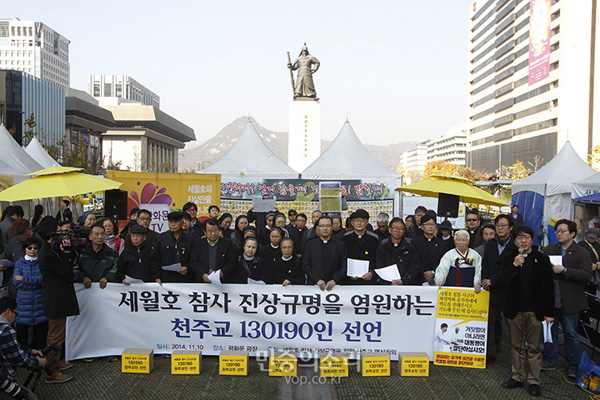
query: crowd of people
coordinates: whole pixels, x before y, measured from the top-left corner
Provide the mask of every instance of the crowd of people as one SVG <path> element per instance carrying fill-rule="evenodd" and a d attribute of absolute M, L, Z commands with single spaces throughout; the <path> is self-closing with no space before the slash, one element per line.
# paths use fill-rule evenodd
<path fill-rule="evenodd" d="M 20 366 L 44 365 L 47 383 L 65 383 L 72 377 L 61 372 L 73 365 L 61 359 L 61 351 L 53 351 L 45 358 L 27 348 L 41 349 L 48 343 L 64 346 L 66 317 L 80 313 L 73 282 L 81 282 L 88 289 L 95 283 L 104 289 L 109 282 L 129 285 L 130 281 L 208 283 L 215 279 L 225 283 L 247 284 L 249 280 L 281 285 L 316 285 L 322 290 L 330 290 L 337 285 L 419 285 L 469 287 L 479 293 L 482 289 L 490 292 L 487 355 L 488 362 L 494 362 L 501 342 L 503 314 L 506 319 L 512 342 L 512 378 L 502 384 L 506 388 L 522 387 L 527 379 L 529 394 L 540 395 L 540 369 L 555 369 L 558 361 L 558 322 L 563 327 L 569 377 L 575 378 L 579 352 L 577 325 L 579 313 L 587 309 L 585 289 L 596 288 L 600 280 L 592 279 L 592 259 L 595 270 L 600 263 L 600 246 L 596 241 L 600 232 L 591 228 L 584 243 L 575 244 L 576 224 L 568 220 L 559 220 L 555 227 L 558 243 L 540 251 L 532 245 L 533 230 L 524 224 L 516 206 L 507 214 L 501 214 L 484 225 L 477 209 L 470 209 L 465 216 L 465 228 L 454 232 L 449 220 L 438 224 L 436 213 L 421 206 L 405 219 L 379 213 L 371 226 L 371 216 L 364 209 L 356 209 L 345 222 L 338 214 L 327 215 L 318 210 L 312 212 L 310 229 L 307 215 L 290 209 L 287 215 L 277 211 L 262 213 L 252 211 L 235 217 L 214 205 L 209 208 L 209 217 L 202 220 L 194 203 L 185 204 L 182 211 L 168 213 L 168 231 L 159 234 L 151 229 L 152 213 L 144 209 L 131 209 L 130 220 L 120 232 L 117 222 L 109 218 L 97 219 L 93 213 L 85 213 L 75 222 L 66 199 L 56 217 L 43 216 L 43 209 L 37 207 L 30 223 L 20 206 L 11 206 L 4 210 L 0 226 L 4 256 L 0 263 L 3 276 L 0 297 L 17 300 L 15 304 L 0 305 L 0 357 L 4 363 L 15 363 Z M 17 358 L 4 355 L 2 324 L 12 325 L 3 312 L 16 321 L 15 343 L 9 345 L 19 349 Z M 378 268 L 397 266 L 399 279 L 388 281 L 377 275 Z M 348 260 L 357 260 L 369 266 L 357 276 L 348 276 Z M 552 343 L 542 343 L 542 320 L 552 322 Z M 561 256 L 560 261 L 551 263 L 550 256 Z"/>

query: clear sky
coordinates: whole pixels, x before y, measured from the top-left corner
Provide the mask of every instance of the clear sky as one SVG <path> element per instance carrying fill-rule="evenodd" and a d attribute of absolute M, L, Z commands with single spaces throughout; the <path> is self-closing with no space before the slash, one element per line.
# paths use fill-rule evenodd
<path fill-rule="evenodd" d="M 250 113 L 262 126 L 275 131 L 288 131 L 288 110 L 292 95 L 286 52 L 290 51 L 293 62 L 306 40 L 310 52 L 320 60 L 322 66 L 313 78 L 323 111 L 323 139 L 333 139 L 348 117 L 359 137 L 365 143 L 383 145 L 409 140 L 420 141 L 443 134 L 451 127 L 464 123 L 466 118 L 468 0 L 407 1 L 403 0 L 381 1 L 203 1 L 48 1 L 4 1 L 0 14 L 2 18 L 18 17 L 22 20 L 42 21 L 70 40 L 71 87 L 87 90 L 88 74 L 128 74 L 161 97 L 161 109 L 193 128 L 199 143 L 204 142 L 237 117 Z"/>

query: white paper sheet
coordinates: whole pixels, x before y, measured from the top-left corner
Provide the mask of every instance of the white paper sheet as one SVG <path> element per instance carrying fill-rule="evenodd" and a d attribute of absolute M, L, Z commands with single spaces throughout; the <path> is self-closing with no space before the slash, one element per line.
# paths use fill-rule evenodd
<path fill-rule="evenodd" d="M 348 257 L 347 262 L 347 276 L 352 277 L 361 277 L 369 272 L 369 261 L 352 259 Z"/>
<path fill-rule="evenodd" d="M 544 343 L 552 343 L 552 339 L 551 328 L 553 324 L 553 322 L 548 323 L 548 322 L 544 320 L 542 323 L 543 325 L 543 329 Z"/>
<path fill-rule="evenodd" d="M 220 278 L 220 274 L 221 270 L 217 270 L 217 271 L 212 272 L 208 277 L 211 282 L 215 287 L 221 291 L 222 291 L 222 284 Z"/>
<path fill-rule="evenodd" d="M 392 265 L 378 269 L 374 270 L 379 276 L 382 279 L 386 281 L 392 282 L 394 280 L 400 280 L 401 276 L 399 272 L 396 264 L 392 264 Z"/>
<path fill-rule="evenodd" d="M 263 281 L 259 280 L 254 280 L 250 278 L 248 278 L 247 283 L 250 284 L 262 285 L 266 285 L 267 284 Z"/>
<path fill-rule="evenodd" d="M 169 271 L 178 272 L 182 270 L 182 266 L 180 263 L 176 263 L 174 264 L 169 265 L 165 266 L 162 266 L 162 269 L 166 271 Z"/>
<path fill-rule="evenodd" d="M 126 275 L 125 278 L 126 281 L 131 284 L 132 283 L 144 283 L 144 281 L 140 279 L 134 278 L 131 277 Z"/>
<path fill-rule="evenodd" d="M 553 255 L 549 256 L 552 265 L 563 265 L 562 256 L 556 255 Z"/>

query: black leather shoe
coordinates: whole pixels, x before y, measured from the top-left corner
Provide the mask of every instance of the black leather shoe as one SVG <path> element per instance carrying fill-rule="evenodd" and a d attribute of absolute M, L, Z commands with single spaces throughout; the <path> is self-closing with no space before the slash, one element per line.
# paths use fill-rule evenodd
<path fill-rule="evenodd" d="M 540 385 L 536 385 L 533 384 L 529 385 L 528 391 L 531 396 L 541 396 L 541 390 Z"/>
<path fill-rule="evenodd" d="M 517 381 L 512 378 L 502 383 L 502 387 L 507 389 L 511 389 L 524 386 L 522 382 Z"/>

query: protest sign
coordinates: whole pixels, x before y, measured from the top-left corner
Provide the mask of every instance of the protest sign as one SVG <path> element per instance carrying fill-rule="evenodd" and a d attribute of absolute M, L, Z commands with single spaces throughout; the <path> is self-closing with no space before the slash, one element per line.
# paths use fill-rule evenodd
<path fill-rule="evenodd" d="M 437 316 L 435 326 L 435 351 L 434 364 L 460 367 L 479 368 L 486 368 L 487 325 L 489 306 L 489 292 L 483 291 L 477 294 L 471 288 L 454 288 L 444 287 L 439 289 L 437 305 Z"/>

